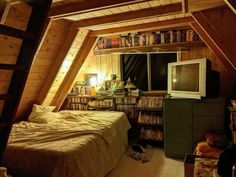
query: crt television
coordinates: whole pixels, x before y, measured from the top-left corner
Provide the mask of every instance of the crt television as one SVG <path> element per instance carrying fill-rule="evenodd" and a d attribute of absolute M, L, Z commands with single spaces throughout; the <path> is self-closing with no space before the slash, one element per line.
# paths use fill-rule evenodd
<path fill-rule="evenodd" d="M 170 96 L 177 97 L 187 98 L 200 99 L 203 97 L 216 97 L 218 94 L 219 84 L 218 86 L 219 77 L 218 73 L 214 71 L 211 70 L 211 61 L 205 58 L 201 58 L 203 59 L 199 59 L 184 61 L 174 62 L 168 64 L 168 94 L 170 94 Z"/>

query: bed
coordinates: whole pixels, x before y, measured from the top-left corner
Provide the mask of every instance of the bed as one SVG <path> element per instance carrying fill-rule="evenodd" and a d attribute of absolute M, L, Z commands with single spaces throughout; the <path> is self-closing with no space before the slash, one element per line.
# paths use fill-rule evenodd
<path fill-rule="evenodd" d="M 128 145 L 127 138 L 127 130 L 131 127 L 124 113 L 120 112 L 96 111 L 63 111 L 56 113 L 61 117 L 45 123 L 41 123 L 26 121 L 24 121 L 14 124 L 12 130 L 4 156 L 3 163 L 8 169 L 9 173 L 14 177 L 103 177 L 115 167 L 121 155 L 125 152 Z"/>

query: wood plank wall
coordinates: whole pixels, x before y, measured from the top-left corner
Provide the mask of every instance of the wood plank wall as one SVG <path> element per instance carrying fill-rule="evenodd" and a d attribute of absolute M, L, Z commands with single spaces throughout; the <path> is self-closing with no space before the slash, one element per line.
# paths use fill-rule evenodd
<path fill-rule="evenodd" d="M 191 48 L 190 49 L 190 50 L 181 54 L 181 60 L 188 60 L 201 58 L 205 58 L 205 57 L 210 59 L 212 63 L 212 69 L 216 70 L 216 71 L 220 72 L 220 96 L 224 97 L 229 99 L 235 96 L 236 84 L 236 77 L 234 76 L 228 71 L 226 66 L 222 63 L 220 59 L 215 56 L 213 52 L 206 46 L 204 47 L 200 46 L 196 46 Z M 120 79 L 120 71 L 119 54 L 105 54 L 100 56 L 98 55 L 91 56 L 87 58 L 80 71 L 77 77 L 77 81 L 84 81 L 86 76 L 86 74 L 98 73 L 102 75 L 103 80 L 110 80 L 110 78 L 111 74 L 115 74 L 119 77 L 117 78 Z M 100 63 L 101 60 L 101 65 Z"/>
<path fill-rule="evenodd" d="M 111 78 L 111 74 L 116 74 L 118 81 L 120 78 L 120 60 L 119 54 L 115 54 L 97 55 L 93 55 L 91 54 L 86 60 L 83 65 L 78 75 L 76 80 L 79 81 L 83 81 L 86 79 L 86 75 L 89 74 L 97 73 L 98 79 L 98 84 L 104 84 L 103 81 L 106 80 L 110 80 Z"/>
<path fill-rule="evenodd" d="M 46 35 L 39 48 L 33 62 L 27 81 L 17 113 L 17 120 L 21 120 L 25 119 L 31 110 L 32 108 L 33 103 L 35 103 L 37 97 L 50 71 L 50 68 L 53 66 L 55 58 L 56 58 L 65 40 L 65 35 L 68 31 L 68 28 L 70 24 L 66 21 L 64 20 L 56 20 L 58 21 L 53 21 L 49 24 L 48 29 L 46 33 Z"/>
<path fill-rule="evenodd" d="M 44 105 L 50 105 L 53 99 L 57 92 L 57 90 L 60 86 L 62 84 L 63 80 L 71 65 L 76 55 L 79 51 L 82 44 L 88 32 L 88 30 L 84 29 L 80 29 L 78 32 L 76 37 L 64 60 L 60 69 L 45 99 L 43 102 Z"/>

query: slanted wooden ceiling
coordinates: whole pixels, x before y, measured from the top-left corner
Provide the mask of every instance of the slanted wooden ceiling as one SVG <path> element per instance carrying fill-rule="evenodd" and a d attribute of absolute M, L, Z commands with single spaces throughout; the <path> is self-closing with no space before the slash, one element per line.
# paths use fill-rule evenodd
<path fill-rule="evenodd" d="M 23 94 L 18 111 L 19 118 L 23 114 L 30 111 L 33 103 L 55 105 L 59 108 L 64 100 L 66 95 L 71 88 L 78 72 L 87 56 L 91 54 L 90 52 L 93 48 L 99 36 L 119 34 L 130 32 L 160 30 L 190 26 L 190 23 L 194 25 L 195 21 L 191 13 L 220 6 L 227 4 L 222 0 L 207 0 L 203 1 L 195 0 L 88 0 L 53 0 L 49 15 L 49 21 L 46 25 L 46 29 L 37 53 L 34 60 L 24 93 Z M 1 0 L 0 7 L 0 12 L 7 5 Z"/>

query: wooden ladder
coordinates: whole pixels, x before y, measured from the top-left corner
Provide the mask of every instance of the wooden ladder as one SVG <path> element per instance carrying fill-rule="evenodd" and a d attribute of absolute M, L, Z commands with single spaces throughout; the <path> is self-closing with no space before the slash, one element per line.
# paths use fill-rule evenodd
<path fill-rule="evenodd" d="M 43 34 L 44 27 L 51 4 L 52 0 L 32 0 L 30 1 L 26 0 L 25 2 L 33 8 L 31 14 L 26 31 L 21 30 L 4 25 L 0 25 L 0 34 L 6 35 L 22 39 L 22 43 L 17 59 L 16 64 L 0 64 L 0 70 L 12 70 L 13 72 L 7 94 L 0 94 L 0 100 L 5 101 L 0 118 L 0 163 L 2 163 L 2 160 L 7 143 L 9 135 L 11 131 L 13 121 L 16 114 L 23 91 L 32 62 L 41 38 L 42 32 Z"/>

